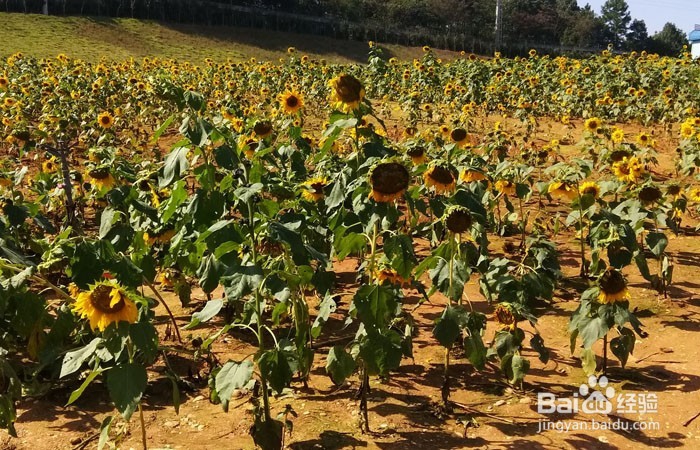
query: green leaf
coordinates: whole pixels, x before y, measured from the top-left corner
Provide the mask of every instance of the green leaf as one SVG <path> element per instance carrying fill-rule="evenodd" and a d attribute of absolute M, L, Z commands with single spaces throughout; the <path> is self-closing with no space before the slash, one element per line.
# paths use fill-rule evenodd
<path fill-rule="evenodd" d="M 313 324 L 310 333 L 313 339 L 317 339 L 321 332 L 322 327 L 327 321 L 330 316 L 336 309 L 336 304 L 331 295 L 327 294 L 326 295 L 319 306 L 319 311 Z"/>
<path fill-rule="evenodd" d="M 581 317 L 578 326 L 579 333 L 583 341 L 584 348 L 590 349 L 595 342 L 605 336 L 609 330 L 609 327 L 601 317 Z"/>
<path fill-rule="evenodd" d="M 178 180 L 172 189 L 171 188 L 170 196 L 162 207 L 163 209 L 161 219 L 162 223 L 167 223 L 172 218 L 176 211 L 188 198 L 188 194 L 183 180 Z"/>
<path fill-rule="evenodd" d="M 450 284 L 450 269 L 449 260 L 442 258 L 438 258 L 438 261 L 434 269 L 429 272 L 434 286 L 452 301 L 457 301 L 461 300 L 463 293 L 465 283 L 469 280 L 470 272 L 469 267 L 462 260 L 455 258 L 452 270 L 452 281 Z"/>
<path fill-rule="evenodd" d="M 502 362 L 505 366 L 505 372 L 511 384 L 517 384 L 522 382 L 530 367 L 529 361 L 518 354 L 515 354 L 510 357 L 505 358 Z"/>
<path fill-rule="evenodd" d="M 230 268 L 235 272 L 230 275 L 225 276 L 221 278 L 221 282 L 224 287 L 226 297 L 229 301 L 238 300 L 252 292 L 259 287 L 263 280 L 263 273 L 260 267 L 252 265 L 247 265 Z"/>
<path fill-rule="evenodd" d="M 283 389 L 291 382 L 293 374 L 286 353 L 280 349 L 276 348 L 264 351 L 258 360 L 258 366 L 262 375 L 266 378 L 271 388 L 278 393 L 282 393 Z"/>
<path fill-rule="evenodd" d="M 357 253 L 366 248 L 366 240 L 363 234 L 351 232 L 343 235 L 336 235 L 334 242 L 335 251 L 336 251 L 338 260 L 342 260 L 349 255 Z"/>
<path fill-rule="evenodd" d="M 371 332 L 363 338 L 360 344 L 360 356 L 364 362 L 368 375 L 375 375 L 386 376 L 390 371 L 399 367 L 403 354 L 401 343 L 402 341 L 401 336 L 393 330 L 389 330 L 382 334 L 375 332 Z"/>
<path fill-rule="evenodd" d="M 481 370 L 485 367 L 486 361 L 487 350 L 483 342 L 482 336 L 478 333 L 470 332 L 468 336 L 465 336 L 463 343 L 466 355 L 469 360 L 477 370 Z"/>
<path fill-rule="evenodd" d="M 645 240 L 649 249 L 658 259 L 662 256 L 665 251 L 668 245 L 668 239 L 664 233 L 655 232 L 651 232 L 647 234 L 647 235 Z"/>
<path fill-rule="evenodd" d="M 250 360 L 240 362 L 230 361 L 225 364 L 218 373 L 215 378 L 215 387 L 222 404 L 224 411 L 228 411 L 229 402 L 234 390 L 242 389 L 250 380 L 253 374 L 254 365 Z"/>
<path fill-rule="evenodd" d="M 460 306 L 456 306 L 448 305 L 445 309 L 440 317 L 435 320 L 435 325 L 433 329 L 433 335 L 442 346 L 448 349 L 452 347 L 460 335 L 464 323 L 466 318 L 465 310 Z"/>
<path fill-rule="evenodd" d="M 292 255 L 292 259 L 296 265 L 305 265 L 309 264 L 309 256 L 306 250 L 300 234 L 281 223 L 275 221 L 268 223 L 268 230 L 270 238 L 278 242 L 285 243 L 289 245 Z"/>
<path fill-rule="evenodd" d="M 147 361 L 151 363 L 154 361 L 158 353 L 158 333 L 152 323 L 148 322 L 137 322 L 129 326 L 129 334 L 134 345 L 137 350 L 143 353 Z"/>
<path fill-rule="evenodd" d="M 100 427 L 100 434 L 97 449 L 102 450 L 109 441 L 109 433 L 111 426 L 112 421 L 114 416 L 107 416 L 103 421 Z"/>
<path fill-rule="evenodd" d="M 596 365 L 597 366 L 595 353 L 591 349 L 585 348 L 581 352 L 582 367 L 586 375 L 591 375 L 595 373 Z"/>
<path fill-rule="evenodd" d="M 123 365 L 112 368 L 107 375 L 107 387 L 111 398 L 117 409 L 122 415 L 127 422 L 135 410 L 147 386 L 147 374 L 145 368 L 137 364 L 132 363 L 128 363 Z"/>
<path fill-rule="evenodd" d="M 121 213 L 108 206 L 103 210 L 101 214 L 100 221 L 99 238 L 104 239 L 111 230 L 113 225 L 119 221 L 120 215 Z"/>
<path fill-rule="evenodd" d="M 168 186 L 180 178 L 186 172 L 189 167 L 189 163 L 187 159 L 188 148 L 184 147 L 175 147 L 166 157 L 162 176 L 159 176 L 159 187 L 163 188 Z"/>
<path fill-rule="evenodd" d="M 620 361 L 623 368 L 625 367 L 629 355 L 633 353 L 635 342 L 635 337 L 633 332 L 627 328 L 618 328 L 622 335 L 612 339 L 610 342 L 610 347 L 613 353 Z"/>
<path fill-rule="evenodd" d="M 103 372 L 103 370 L 93 370 L 83 382 L 80 387 L 72 392 L 70 396 L 68 401 L 65 406 L 68 406 L 75 402 L 82 394 L 85 390 L 97 376 Z"/>
<path fill-rule="evenodd" d="M 357 290 L 353 300 L 353 304 L 357 311 L 358 316 L 367 329 L 380 330 L 384 329 L 391 319 L 396 311 L 398 305 L 396 301 L 394 291 L 389 287 L 385 285 L 380 286 L 376 285 L 365 285 Z"/>
<path fill-rule="evenodd" d="M 157 142 L 160 137 L 168 128 L 172 123 L 174 121 L 175 117 L 176 116 L 172 115 L 171 116 L 167 118 L 163 124 L 155 131 L 152 137 L 150 142 L 153 143 Z"/>
<path fill-rule="evenodd" d="M 222 308 L 224 304 L 223 299 L 215 299 L 207 302 L 202 310 L 193 314 L 191 321 L 185 328 L 186 330 L 192 329 L 199 325 L 200 323 L 209 321 L 212 318 L 217 315 Z"/>
<path fill-rule="evenodd" d="M 340 385 L 355 371 L 356 365 L 355 361 L 351 355 L 341 346 L 335 346 L 329 351 L 326 362 L 326 371 L 335 385 Z"/>
<path fill-rule="evenodd" d="M 102 338 L 94 338 L 90 343 L 83 347 L 67 353 L 64 357 L 59 377 L 62 378 L 79 370 L 83 363 L 94 355 L 97 349 L 98 345 L 102 342 Z"/>
<path fill-rule="evenodd" d="M 403 277 L 407 279 L 410 278 L 412 270 L 415 266 L 417 262 L 414 252 L 414 245 L 410 236 L 403 234 L 392 236 L 384 241 L 383 249 L 386 256 L 389 259 L 391 267 L 399 273 Z"/>

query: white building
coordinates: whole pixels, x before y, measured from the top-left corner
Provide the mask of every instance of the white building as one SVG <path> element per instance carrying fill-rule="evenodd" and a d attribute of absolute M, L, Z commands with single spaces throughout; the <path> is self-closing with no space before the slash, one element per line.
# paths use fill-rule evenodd
<path fill-rule="evenodd" d="M 693 58 L 700 58 L 700 25 L 696 24 L 693 31 L 689 33 L 689 38 L 691 45 L 691 53 Z"/>

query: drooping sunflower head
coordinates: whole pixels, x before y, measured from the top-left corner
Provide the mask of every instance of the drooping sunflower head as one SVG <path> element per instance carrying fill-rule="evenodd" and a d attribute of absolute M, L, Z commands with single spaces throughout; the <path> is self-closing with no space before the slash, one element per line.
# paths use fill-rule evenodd
<path fill-rule="evenodd" d="M 420 165 L 426 162 L 427 158 L 426 149 L 422 146 L 416 146 L 409 148 L 405 153 L 412 158 L 411 159 L 414 165 Z"/>
<path fill-rule="evenodd" d="M 456 183 L 456 177 L 454 171 L 448 165 L 441 163 L 432 164 L 426 171 L 423 176 L 426 187 L 434 187 L 436 193 L 441 194 L 449 193 L 455 189 Z"/>
<path fill-rule="evenodd" d="M 377 202 L 388 202 L 393 201 L 401 197 L 408 187 L 410 178 L 409 172 L 404 165 L 397 162 L 384 162 L 376 165 L 370 172 L 369 179 L 372 190 L 369 196 Z"/>
<path fill-rule="evenodd" d="M 295 114 L 302 108 L 304 104 L 302 96 L 296 92 L 290 91 L 283 93 L 279 98 L 280 104 L 285 113 L 290 114 Z"/>
<path fill-rule="evenodd" d="M 469 231 L 471 227 L 473 219 L 471 213 L 467 208 L 460 206 L 453 206 L 448 208 L 442 219 L 447 229 L 454 234 L 460 234 Z"/>
<path fill-rule="evenodd" d="M 600 187 L 596 182 L 592 181 L 582 183 L 579 187 L 579 195 L 590 195 L 594 198 L 597 198 L 600 194 Z"/>
<path fill-rule="evenodd" d="M 111 113 L 107 112 L 102 112 L 102 113 L 98 115 L 98 124 L 103 128 L 107 129 L 111 128 L 114 124 L 114 118 Z"/>
<path fill-rule="evenodd" d="M 598 281 L 600 292 L 598 298 L 598 302 L 604 304 L 613 303 L 629 299 L 629 293 L 626 281 L 622 273 L 618 270 L 612 267 L 609 267 L 601 276 Z"/>
<path fill-rule="evenodd" d="M 652 204 L 657 202 L 661 200 L 663 196 L 662 192 L 657 186 L 651 185 L 647 185 L 642 187 L 638 193 L 638 197 L 640 201 L 644 204 Z"/>
<path fill-rule="evenodd" d="M 494 316 L 496 322 L 502 326 L 504 330 L 508 330 L 513 331 L 517 326 L 517 318 L 513 311 L 513 309 L 510 304 L 504 303 L 500 303 L 495 307 Z"/>
<path fill-rule="evenodd" d="M 138 311 L 134 302 L 130 299 L 128 295 L 116 282 L 110 281 L 98 283 L 90 287 L 89 291 L 77 293 L 73 307 L 75 313 L 89 320 L 91 328 L 95 331 L 104 331 L 110 324 L 125 321 L 131 323 L 136 322 L 138 315 Z"/>
<path fill-rule="evenodd" d="M 309 201 L 314 202 L 321 200 L 324 196 L 324 189 L 329 185 L 327 178 L 323 177 L 315 177 L 308 180 L 302 184 L 303 189 L 302 196 L 305 199 Z"/>
<path fill-rule="evenodd" d="M 331 100 L 336 103 L 342 103 L 342 108 L 346 111 L 351 111 L 357 108 L 362 101 L 365 95 L 365 90 L 362 84 L 358 79 L 351 75 L 342 74 L 328 81 L 331 88 Z"/>
<path fill-rule="evenodd" d="M 482 171 L 478 169 L 470 167 L 466 167 L 468 168 L 463 169 L 460 175 L 460 180 L 466 183 L 477 182 L 477 181 L 488 180 L 487 175 Z"/>
<path fill-rule="evenodd" d="M 450 136 L 451 140 L 455 143 L 460 147 L 464 147 L 468 142 L 468 135 L 467 131 L 463 128 L 456 128 L 451 131 Z"/>
<path fill-rule="evenodd" d="M 115 180 L 111 173 L 109 167 L 99 167 L 91 169 L 87 172 L 88 178 L 92 185 L 99 189 L 110 189 L 115 185 Z"/>
<path fill-rule="evenodd" d="M 680 195 L 682 191 L 682 187 L 678 184 L 670 184 L 666 189 L 666 194 L 672 197 L 676 198 Z"/>
<path fill-rule="evenodd" d="M 403 287 L 411 285 L 411 280 L 403 277 L 395 270 L 389 267 L 380 267 L 375 270 L 374 274 L 374 279 L 381 285 L 386 283 Z"/>
<path fill-rule="evenodd" d="M 622 161 L 623 158 L 632 156 L 632 153 L 628 150 L 624 149 L 620 149 L 612 152 L 609 157 L 612 162 L 617 162 Z"/>
<path fill-rule="evenodd" d="M 512 196 L 516 194 L 516 185 L 513 181 L 505 179 L 501 179 L 495 182 L 495 188 L 500 194 L 505 195 Z"/>
<path fill-rule="evenodd" d="M 253 130 L 256 136 L 263 138 L 270 136 L 272 133 L 273 129 L 272 125 L 270 121 L 259 121 L 254 125 Z"/>
<path fill-rule="evenodd" d="M 557 198 L 561 200 L 566 200 L 570 201 L 577 197 L 577 193 L 575 187 L 571 183 L 564 181 L 555 181 L 549 184 L 548 192 L 553 198 Z"/>

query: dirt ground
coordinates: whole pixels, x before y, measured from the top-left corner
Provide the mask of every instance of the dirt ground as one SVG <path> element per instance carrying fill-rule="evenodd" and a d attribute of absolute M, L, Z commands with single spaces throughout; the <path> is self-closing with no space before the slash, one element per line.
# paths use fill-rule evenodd
<path fill-rule="evenodd" d="M 344 293 L 338 309 L 323 331 L 308 388 L 296 382 L 286 394 L 272 400 L 273 414 L 279 413 L 289 403 L 298 414 L 288 446 L 293 449 L 448 449 L 471 448 L 508 449 L 523 448 L 544 449 L 700 448 L 700 419 L 690 420 L 700 413 L 700 352 L 694 340 L 700 330 L 700 238 L 692 230 L 695 223 L 689 219 L 680 235 L 670 234 L 669 252 L 675 265 L 674 280 L 667 299 L 658 295 L 632 266 L 626 272 L 632 292 L 631 307 L 644 325 L 649 337 L 637 339 L 635 350 L 624 370 L 614 358 L 609 360 L 608 378 L 617 393 L 654 394 L 658 397 L 658 412 L 641 414 L 555 416 L 566 421 L 619 420 L 627 424 L 657 422 L 659 428 L 636 431 L 598 430 L 559 432 L 555 430 L 538 431 L 545 416 L 537 412 L 537 392 L 549 392 L 569 399 L 586 380 L 577 356 L 570 356 L 567 324 L 578 303 L 578 261 L 570 234 L 564 232 L 556 237 L 564 276 L 551 304 L 545 307 L 537 326 L 552 356 L 547 364 L 540 363 L 535 352 L 527 348 L 522 354 L 532 363 L 522 390 L 510 388 L 495 364 L 478 373 L 460 353 L 453 353 L 451 398 L 457 406 L 451 414 L 441 414 L 433 407 L 439 400 L 443 376 L 443 350 L 432 336 L 433 321 L 442 312 L 446 300 L 437 294 L 413 313 L 418 330 L 414 340 L 414 359 L 404 359 L 400 368 L 387 380 L 372 379 L 369 409 L 371 435 L 358 432 L 359 401 L 354 397 L 360 383 L 355 376 L 338 388 L 326 377 L 324 366 L 329 340 L 354 334 L 341 328 L 354 289 L 357 261 L 351 258 L 335 264 L 340 282 L 337 291 Z M 168 361 L 182 377 L 192 383 L 192 390 L 183 391 L 179 416 L 173 408 L 170 380 L 165 377 L 162 359 L 149 374 L 149 387 L 143 402 L 149 449 L 253 449 L 253 443 L 247 432 L 253 419 L 247 395 L 232 399 L 228 414 L 210 400 L 205 378 L 206 365 L 192 360 L 186 353 L 168 352 Z M 75 385 L 55 389 L 42 398 L 25 400 L 19 405 L 16 440 L 0 433 L 0 449 L 19 450 L 96 448 L 100 424 L 105 417 L 116 414 L 110 404 L 105 387 L 96 381 L 74 405 L 63 407 Z M 248 337 L 236 331 L 215 343 L 214 352 L 221 363 L 244 357 L 253 351 Z M 120 440 L 119 449 L 141 449 L 141 431 L 137 413 L 128 424 L 116 419 L 111 438 Z M 188 323 L 192 312 L 200 309 L 205 297 L 195 294 L 193 306 L 182 309 L 173 294 L 163 293 L 182 327 Z M 465 289 L 474 309 L 491 315 L 493 308 L 485 302 L 474 277 Z M 219 317 L 204 326 L 182 333 L 186 345 L 193 337 L 210 335 L 224 324 Z M 671 142 L 660 142 L 662 161 L 657 176 L 669 176 L 673 160 Z M 164 346 L 177 346 L 173 337 L 165 338 L 167 317 L 162 306 L 156 309 Z M 412 309 L 419 297 L 416 291 L 406 290 L 405 308 Z M 500 253 L 504 241 L 491 237 L 491 251 Z M 496 327 L 491 324 L 483 341 L 490 342 Z M 533 329 L 526 323 L 523 328 L 528 335 Z M 602 355 L 600 342 L 595 353 Z"/>

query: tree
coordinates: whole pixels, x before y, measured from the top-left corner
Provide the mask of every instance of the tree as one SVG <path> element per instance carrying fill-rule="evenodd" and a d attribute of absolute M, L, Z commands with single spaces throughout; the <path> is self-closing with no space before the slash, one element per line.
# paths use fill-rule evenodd
<path fill-rule="evenodd" d="M 660 32 L 654 34 L 651 40 L 652 47 L 651 50 L 662 55 L 677 56 L 682 52 L 683 46 L 688 44 L 688 39 L 685 33 L 672 23 L 666 23 Z"/>
<path fill-rule="evenodd" d="M 611 42 L 615 49 L 622 49 L 627 36 L 631 20 L 631 16 L 629 12 L 628 3 L 624 0 L 608 0 L 602 5 L 601 12 L 601 16 L 610 34 Z"/>
<path fill-rule="evenodd" d="M 631 24 L 627 35 L 625 47 L 630 50 L 640 51 L 649 48 L 649 37 L 645 21 L 634 19 Z"/>
<path fill-rule="evenodd" d="M 566 46 L 587 48 L 598 47 L 604 47 L 607 45 L 605 25 L 600 17 L 597 17 L 590 5 L 586 5 L 577 12 L 564 31 L 561 40 L 561 44 Z"/>

